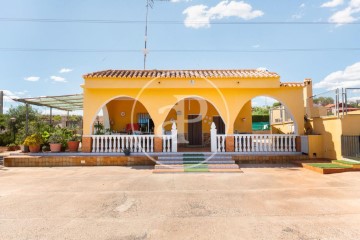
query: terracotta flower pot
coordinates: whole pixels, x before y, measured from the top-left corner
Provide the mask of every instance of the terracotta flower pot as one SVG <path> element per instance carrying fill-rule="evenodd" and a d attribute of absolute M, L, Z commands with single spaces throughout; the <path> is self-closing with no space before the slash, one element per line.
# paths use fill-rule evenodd
<path fill-rule="evenodd" d="M 68 150 L 71 152 L 77 152 L 79 147 L 79 141 L 68 141 Z"/>
<path fill-rule="evenodd" d="M 55 152 L 54 153 L 62 151 L 61 150 L 61 145 L 62 147 L 61 143 L 52 143 L 51 142 L 50 147 L 51 152 Z"/>
<path fill-rule="evenodd" d="M 29 149 L 31 153 L 35 153 L 40 152 L 40 147 L 42 146 L 38 145 L 31 145 L 30 144 Z"/>

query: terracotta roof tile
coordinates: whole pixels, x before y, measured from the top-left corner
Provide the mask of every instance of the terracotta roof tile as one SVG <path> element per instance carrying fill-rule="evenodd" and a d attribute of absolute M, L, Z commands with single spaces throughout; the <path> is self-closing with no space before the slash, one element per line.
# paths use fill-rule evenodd
<path fill-rule="evenodd" d="M 238 69 L 236 70 L 110 70 L 100 71 L 86 74 L 82 77 L 89 78 L 127 78 L 152 78 L 156 77 L 169 78 L 183 77 L 187 78 L 196 77 L 222 78 L 278 78 L 279 76 L 277 73 L 259 70 L 244 70 Z M 282 85 L 285 86 L 289 86 L 288 83 Z M 294 84 L 299 84 L 298 82 Z"/>
<path fill-rule="evenodd" d="M 280 86 L 283 87 L 303 87 L 305 86 L 304 83 L 294 82 L 291 83 L 289 82 L 285 83 L 281 83 Z"/>

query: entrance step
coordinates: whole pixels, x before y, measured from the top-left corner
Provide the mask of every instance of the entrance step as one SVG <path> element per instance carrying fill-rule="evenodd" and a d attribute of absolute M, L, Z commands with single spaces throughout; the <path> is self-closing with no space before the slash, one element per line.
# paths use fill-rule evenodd
<path fill-rule="evenodd" d="M 189 170 L 194 169 L 205 169 L 203 168 L 210 169 L 239 169 L 239 166 L 236 164 L 181 164 L 177 165 L 155 165 L 155 169 L 185 169 Z"/>
<path fill-rule="evenodd" d="M 212 160 L 204 161 L 206 160 L 192 160 L 181 161 L 175 160 L 164 160 L 162 161 L 157 161 L 157 164 L 162 165 L 166 165 L 183 164 L 204 164 L 202 163 L 209 164 L 235 164 L 235 161 L 231 160 L 227 161 L 227 160 L 220 161 Z"/>
<path fill-rule="evenodd" d="M 172 154 L 160 156 L 158 158 L 157 164 L 155 165 L 153 173 L 208 173 L 206 172 L 224 173 L 228 172 L 235 173 L 240 173 L 242 172 L 239 167 L 232 158 L 232 156 L 223 154 L 221 155 L 214 154 L 194 153 L 187 153 L 185 154 Z"/>
<path fill-rule="evenodd" d="M 206 170 L 190 171 L 186 171 L 183 169 L 155 169 L 154 168 L 153 173 L 158 174 L 165 174 L 184 173 L 242 173 L 244 172 L 240 169 L 239 168 L 235 169 L 209 169 L 205 171 Z"/>

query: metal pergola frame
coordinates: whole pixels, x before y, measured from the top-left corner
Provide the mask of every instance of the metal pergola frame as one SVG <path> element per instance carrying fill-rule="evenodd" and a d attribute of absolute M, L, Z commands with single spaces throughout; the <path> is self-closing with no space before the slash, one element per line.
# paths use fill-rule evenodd
<path fill-rule="evenodd" d="M 76 94 L 72 95 L 50 96 L 37 97 L 31 98 L 24 98 L 14 99 L 14 101 L 20 102 L 26 104 L 39 106 L 43 106 L 47 107 L 61 110 L 66 111 L 71 111 L 82 110 L 83 108 L 83 94 Z"/>
<path fill-rule="evenodd" d="M 23 98 L 13 99 L 14 101 L 24 103 L 26 106 L 26 133 L 28 136 L 28 106 L 30 105 L 41 106 L 49 107 L 50 109 L 50 124 L 52 124 L 52 108 L 64 111 L 66 111 L 68 116 L 70 111 L 83 110 L 83 94 L 74 94 L 72 95 L 51 96 L 47 96 L 28 98 Z"/>

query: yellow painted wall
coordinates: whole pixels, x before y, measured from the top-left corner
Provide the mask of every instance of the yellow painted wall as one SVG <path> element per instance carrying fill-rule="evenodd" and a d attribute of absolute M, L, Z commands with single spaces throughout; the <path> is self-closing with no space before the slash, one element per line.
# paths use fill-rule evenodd
<path fill-rule="evenodd" d="M 341 150 L 341 135 L 345 135 L 356 136 L 360 135 L 360 115 L 348 115 L 343 118 L 338 119 L 334 117 L 318 118 L 314 118 L 311 122 L 313 129 L 314 134 L 319 134 L 323 136 L 323 149 L 325 158 L 336 159 L 342 159 Z"/>
<path fill-rule="evenodd" d="M 283 122 L 285 123 L 273 124 L 271 126 L 271 133 L 274 134 L 292 134 L 291 127 L 294 124 L 291 122 Z"/>
<path fill-rule="evenodd" d="M 243 107 L 237 117 L 234 124 L 234 131 L 240 133 L 252 133 L 252 106 L 251 101 L 248 101 Z"/>
<path fill-rule="evenodd" d="M 323 144 L 324 146 L 323 140 L 324 136 L 320 135 L 308 135 L 309 149 L 309 154 L 308 154 L 310 158 L 324 158 L 324 151 Z"/>
<path fill-rule="evenodd" d="M 171 131 L 172 123 L 171 119 L 175 120 L 178 129 L 178 133 L 188 133 L 188 115 L 202 115 L 202 129 L 203 133 L 210 133 L 210 129 L 213 116 L 219 116 L 219 114 L 215 108 L 212 104 L 203 99 L 194 99 L 190 100 L 187 99 L 179 101 L 170 112 L 166 119 L 164 126 L 166 131 Z M 179 115 L 175 114 L 178 112 L 182 114 Z"/>
<path fill-rule="evenodd" d="M 147 111 L 144 106 L 140 103 L 133 100 L 113 100 L 106 105 L 108 110 L 111 127 L 111 129 L 117 131 L 117 132 L 122 131 L 126 128 L 126 124 L 130 124 L 132 122 L 137 123 L 138 119 L 137 118 L 137 114 L 140 113 L 147 113 Z M 121 116 L 121 112 L 125 112 L 125 116 Z"/>
<path fill-rule="evenodd" d="M 284 104 L 293 115 L 298 127 L 299 134 L 303 134 L 304 116 L 303 88 L 301 86 L 295 87 L 280 87 L 279 78 L 273 79 L 250 78 L 248 79 L 199 79 L 195 78 L 195 84 L 190 84 L 188 79 L 183 78 L 169 79 L 137 79 L 91 78 L 85 78 L 85 83 L 82 85 L 84 93 L 84 135 L 91 135 L 91 127 L 100 109 L 107 103 L 115 98 L 122 97 L 130 97 L 139 100 L 149 112 L 155 124 L 155 134 L 161 134 L 163 124 L 166 120 L 169 113 L 175 104 L 185 98 L 199 97 L 207 100 L 215 106 L 226 125 L 226 133 L 231 135 L 234 131 L 234 126 L 240 112 L 247 103 L 252 99 L 259 96 L 266 96 L 274 98 Z"/>

